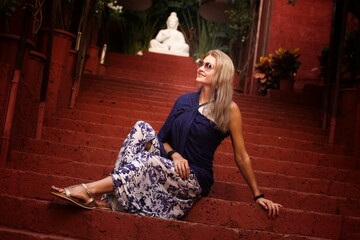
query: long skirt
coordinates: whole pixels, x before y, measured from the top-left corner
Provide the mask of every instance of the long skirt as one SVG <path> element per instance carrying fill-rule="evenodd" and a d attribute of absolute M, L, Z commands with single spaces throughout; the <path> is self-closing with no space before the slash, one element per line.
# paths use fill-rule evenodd
<path fill-rule="evenodd" d="M 196 178 L 195 174 L 191 171 L 190 176 L 186 179 L 182 179 L 178 173 L 176 173 L 172 161 L 166 158 L 160 156 L 160 146 L 154 130 L 149 124 L 143 121 L 138 121 L 131 130 L 124 142 L 120 150 L 113 170 L 110 175 L 113 181 L 114 191 L 103 195 L 102 199 L 110 205 L 113 210 L 133 213 L 141 215 L 172 219 L 178 219 L 187 213 L 193 205 L 201 196 L 201 188 Z M 146 143 L 152 142 L 151 148 L 146 151 Z"/>

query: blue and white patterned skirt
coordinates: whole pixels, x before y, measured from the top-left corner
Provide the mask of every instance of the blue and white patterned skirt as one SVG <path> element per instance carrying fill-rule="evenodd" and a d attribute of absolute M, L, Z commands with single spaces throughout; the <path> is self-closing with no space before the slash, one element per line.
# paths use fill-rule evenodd
<path fill-rule="evenodd" d="M 106 202 L 108 202 L 113 210 L 133 213 L 141 215 L 172 219 L 178 219 L 188 212 L 196 201 L 200 198 L 201 192 L 201 188 L 193 172 L 190 175 L 188 179 L 183 180 L 177 172 L 176 174 L 172 161 L 166 158 L 160 156 L 160 146 L 154 130 L 149 124 L 143 121 L 138 121 L 131 130 L 124 142 L 116 160 L 115 166 L 111 174 L 114 186 L 114 191 L 103 195 L 102 199 Z M 145 150 L 146 144 L 149 140 L 153 143 L 149 151 Z"/>

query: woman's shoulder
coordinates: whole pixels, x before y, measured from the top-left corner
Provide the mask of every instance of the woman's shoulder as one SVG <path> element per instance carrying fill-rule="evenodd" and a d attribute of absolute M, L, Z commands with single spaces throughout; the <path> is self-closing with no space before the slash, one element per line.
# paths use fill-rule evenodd
<path fill-rule="evenodd" d="M 230 121 L 235 121 L 233 120 L 238 121 L 240 118 L 241 120 L 241 114 L 240 109 L 238 105 L 238 104 L 233 101 L 232 100 L 230 111 Z"/>
<path fill-rule="evenodd" d="M 240 109 L 238 105 L 238 104 L 233 101 L 231 103 L 231 108 L 230 106 L 231 112 L 236 111 L 240 111 Z"/>

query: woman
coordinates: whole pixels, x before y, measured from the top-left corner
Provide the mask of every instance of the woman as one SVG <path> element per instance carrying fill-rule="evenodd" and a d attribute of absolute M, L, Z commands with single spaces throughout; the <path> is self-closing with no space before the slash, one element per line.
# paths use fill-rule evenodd
<path fill-rule="evenodd" d="M 258 187 L 248 154 L 245 149 L 242 131 L 242 120 L 239 108 L 232 100 L 232 83 L 234 72 L 234 67 L 230 58 L 219 50 L 210 50 L 204 60 L 198 61 L 198 67 L 196 80 L 201 86 L 198 92 L 185 94 L 179 97 L 158 135 L 148 123 L 141 121 L 137 122 L 125 140 L 116 161 L 115 166 L 110 176 L 98 181 L 78 185 L 63 189 L 52 186 L 52 194 L 73 202 L 82 207 L 90 209 L 97 208 L 109 208 L 113 210 L 171 219 L 176 219 L 185 215 L 199 198 L 208 194 L 213 183 L 213 160 L 215 151 L 224 138 L 231 137 L 236 163 L 253 194 L 256 202 L 268 211 L 269 216 L 277 216 L 281 205 L 264 198 Z M 96 201 L 95 196 L 103 195 L 100 201 Z"/>

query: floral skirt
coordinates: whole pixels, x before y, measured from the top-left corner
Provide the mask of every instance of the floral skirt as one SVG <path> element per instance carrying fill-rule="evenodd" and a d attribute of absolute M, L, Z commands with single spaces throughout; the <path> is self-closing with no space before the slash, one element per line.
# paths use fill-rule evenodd
<path fill-rule="evenodd" d="M 195 201 L 199 199 L 201 195 L 201 188 L 193 172 L 192 171 L 188 179 L 183 180 L 177 172 L 176 174 L 172 161 L 166 158 L 160 156 L 160 146 L 153 128 L 147 123 L 143 121 L 138 121 L 131 130 L 124 142 L 120 150 L 113 170 L 111 174 L 114 186 L 114 191 L 103 195 L 102 199 L 106 202 L 108 202 L 113 210 L 133 213 L 141 215 L 172 219 L 177 219 L 181 217 L 189 211 L 193 205 Z M 145 150 L 147 141 L 152 143 L 150 150 Z"/>

